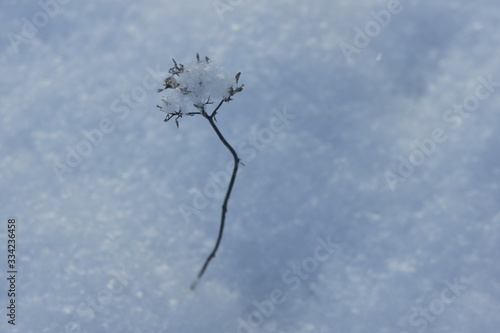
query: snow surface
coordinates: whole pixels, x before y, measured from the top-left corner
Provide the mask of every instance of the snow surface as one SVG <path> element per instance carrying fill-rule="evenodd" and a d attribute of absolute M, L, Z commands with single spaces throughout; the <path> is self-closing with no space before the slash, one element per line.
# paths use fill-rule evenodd
<path fill-rule="evenodd" d="M 400 332 L 498 332 L 500 307 L 500 229 L 499 188 L 500 74 L 498 21 L 500 17 L 499 1 L 340 0 L 210 1 L 111 0 L 107 1 L 18 0 L 1 2 L 0 76 L 2 121 L 0 131 L 0 264 L 0 332 L 45 333 L 78 332 Z M 245 165 L 239 173 L 229 205 L 225 234 L 218 254 L 194 293 L 188 288 L 215 241 L 230 156 L 203 117 L 183 118 L 179 130 L 156 109 L 162 95 L 157 93 L 173 58 L 180 62 L 193 61 L 196 53 L 210 56 L 229 73 L 241 72 L 245 90 L 219 110 L 217 125 L 239 152 Z M 7 325 L 6 246 L 7 218 L 17 217 L 17 325 Z M 13 48 L 13 33 L 25 39 Z"/>

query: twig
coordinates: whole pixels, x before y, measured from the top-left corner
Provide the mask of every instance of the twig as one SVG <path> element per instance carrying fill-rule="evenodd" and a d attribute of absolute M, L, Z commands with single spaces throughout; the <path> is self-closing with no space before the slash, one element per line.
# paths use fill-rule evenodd
<path fill-rule="evenodd" d="M 202 277 L 210 262 L 215 256 L 220 244 L 223 234 L 228 203 L 234 184 L 240 162 L 240 160 L 236 152 L 224 137 L 216 125 L 216 118 L 217 112 L 224 102 L 230 102 L 233 96 L 243 90 L 243 84 L 238 85 L 241 72 L 238 72 L 235 76 L 235 84 L 231 84 L 225 79 L 220 79 L 218 76 L 215 81 L 225 82 L 226 90 L 216 89 L 215 94 L 223 98 L 210 114 L 207 113 L 207 105 L 214 104 L 210 99 L 210 94 L 206 101 L 203 100 L 207 93 L 203 88 L 215 78 L 210 76 L 206 83 L 202 78 L 193 83 L 192 80 L 182 80 L 182 76 L 189 72 L 200 76 L 209 75 L 214 75 L 211 71 L 207 71 L 207 64 L 211 62 L 209 58 L 205 56 L 205 62 L 201 61 L 199 54 L 197 52 L 196 56 L 197 64 L 192 68 L 185 68 L 183 64 L 176 62 L 173 58 L 174 67 L 169 69 L 169 75 L 164 81 L 164 87 L 156 91 L 161 92 L 168 89 L 175 90 L 174 95 L 173 102 L 162 96 L 164 107 L 157 105 L 159 109 L 167 113 L 166 117 L 164 121 L 167 122 L 173 118 L 177 127 L 179 127 L 179 117 L 188 116 L 201 115 L 207 119 L 221 141 L 233 156 L 234 162 L 233 172 L 229 183 L 222 207 L 222 212 L 218 236 L 213 249 L 208 256 L 198 274 L 196 280 L 190 285 L 193 291 Z M 194 112 L 186 112 L 184 103 L 176 103 L 176 98 L 185 101 L 187 100 L 193 103 L 192 106 L 198 110 Z"/>
<path fill-rule="evenodd" d="M 218 136 L 221 141 L 230 152 L 232 154 L 234 161 L 233 171 L 227 190 L 222 207 L 221 220 L 217 240 L 213 249 L 205 261 L 195 281 L 191 285 L 191 289 L 194 290 L 198 282 L 199 282 L 203 275 L 210 262 L 215 256 L 221 241 L 224 229 L 225 223 L 225 218 L 227 210 L 227 206 L 232 190 L 236 177 L 240 160 L 236 152 L 233 148 L 227 141 L 222 134 L 218 128 L 215 123 L 214 118 L 218 110 L 221 106 L 225 100 L 221 100 L 221 101 L 212 113 L 209 115 L 204 111 L 202 111 L 202 115 L 207 118 L 210 124 Z"/>

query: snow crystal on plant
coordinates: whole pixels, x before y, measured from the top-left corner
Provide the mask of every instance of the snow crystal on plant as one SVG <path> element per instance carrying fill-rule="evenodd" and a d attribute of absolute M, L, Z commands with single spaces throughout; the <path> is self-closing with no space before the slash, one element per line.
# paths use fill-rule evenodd
<path fill-rule="evenodd" d="M 220 69 L 211 62 L 208 63 L 204 61 L 187 67 L 184 73 L 180 74 L 177 80 L 181 87 L 185 87 L 190 93 L 188 94 L 194 102 L 205 102 L 209 96 L 213 99 L 229 98 L 229 87 L 233 86 L 234 79 L 223 74 Z"/>
<path fill-rule="evenodd" d="M 177 112 L 184 113 L 193 111 L 194 105 L 203 105 L 209 101 L 217 101 L 230 98 L 230 97 L 238 87 L 234 77 L 227 75 L 215 64 L 207 59 L 207 60 L 193 62 L 186 65 L 178 64 L 174 62 L 175 66 L 171 69 L 170 73 L 174 73 L 170 77 L 165 80 L 165 89 L 174 89 L 167 97 L 161 97 L 165 105 L 161 108 L 163 112 L 170 113 Z"/>

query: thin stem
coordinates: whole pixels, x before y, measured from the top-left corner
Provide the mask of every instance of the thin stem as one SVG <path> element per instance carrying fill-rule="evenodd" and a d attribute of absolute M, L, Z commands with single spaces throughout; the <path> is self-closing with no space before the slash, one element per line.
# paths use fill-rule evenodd
<path fill-rule="evenodd" d="M 227 210 L 227 206 L 232 190 L 236 177 L 240 160 L 236 152 L 233 148 L 227 141 L 222 134 L 216 125 L 214 119 L 217 111 L 220 107 L 224 101 L 223 99 L 209 117 L 209 114 L 204 113 L 205 118 L 207 118 L 210 124 L 218 136 L 221 141 L 230 152 L 232 154 L 234 161 L 233 171 L 227 190 L 222 207 L 221 219 L 220 224 L 219 231 L 216 243 L 212 251 L 208 256 L 206 260 L 198 274 L 197 279 L 192 283 L 191 288 L 193 290 L 195 289 L 198 282 L 202 277 L 211 260 L 214 258 L 220 244 L 222 237 L 225 224 L 225 218 Z"/>
<path fill-rule="evenodd" d="M 210 121 L 210 118 L 214 118 L 218 110 L 221 106 L 223 104 L 224 100 L 221 100 L 217 107 L 214 110 L 211 115 L 207 117 Z M 218 129 L 217 130 L 216 127 L 214 128 L 223 142 L 225 141 L 225 140 L 220 133 Z M 227 148 L 229 146 L 226 141 L 225 145 L 226 145 Z"/>

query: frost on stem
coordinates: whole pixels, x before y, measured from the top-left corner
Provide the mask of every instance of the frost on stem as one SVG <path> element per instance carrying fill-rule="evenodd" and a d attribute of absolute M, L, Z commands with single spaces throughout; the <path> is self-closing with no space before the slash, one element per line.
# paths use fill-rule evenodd
<path fill-rule="evenodd" d="M 169 71 L 170 76 L 164 80 L 164 87 L 157 92 L 172 89 L 171 94 L 167 97 L 162 97 L 163 106 L 156 106 L 167 114 L 165 122 L 173 118 L 178 128 L 178 119 L 185 115 L 189 116 L 200 115 L 207 119 L 220 140 L 233 156 L 234 162 L 232 174 L 223 203 L 218 236 L 213 249 L 206 259 L 195 280 L 190 287 L 194 290 L 210 262 L 215 256 L 221 241 L 224 228 L 228 203 L 235 180 L 240 162 L 238 155 L 219 130 L 215 123 L 215 116 L 223 103 L 231 101 L 233 96 L 243 90 L 243 85 L 238 85 L 241 72 L 237 73 L 233 78 L 223 74 L 217 66 L 207 57 L 202 61 L 198 53 L 196 53 L 196 62 L 185 65 L 178 63 L 173 59 L 174 66 Z M 206 106 L 213 104 L 212 100 L 220 100 L 216 107 L 209 113 Z"/>
<path fill-rule="evenodd" d="M 189 63 L 185 66 L 177 62 L 173 59 L 174 66 L 169 69 L 169 75 L 164 81 L 164 88 L 158 89 L 158 93 L 170 89 L 172 90 L 169 96 L 161 98 L 163 105 L 157 105 L 159 109 L 167 114 L 165 121 L 174 118 L 178 127 L 178 119 L 186 115 L 191 116 L 205 113 L 207 105 L 212 104 L 211 100 L 220 100 L 224 102 L 229 102 L 235 94 L 243 91 L 243 85 L 238 85 L 240 73 L 233 77 L 226 75 L 207 57 L 202 61 L 197 53 L 196 58 L 196 62 Z"/>

